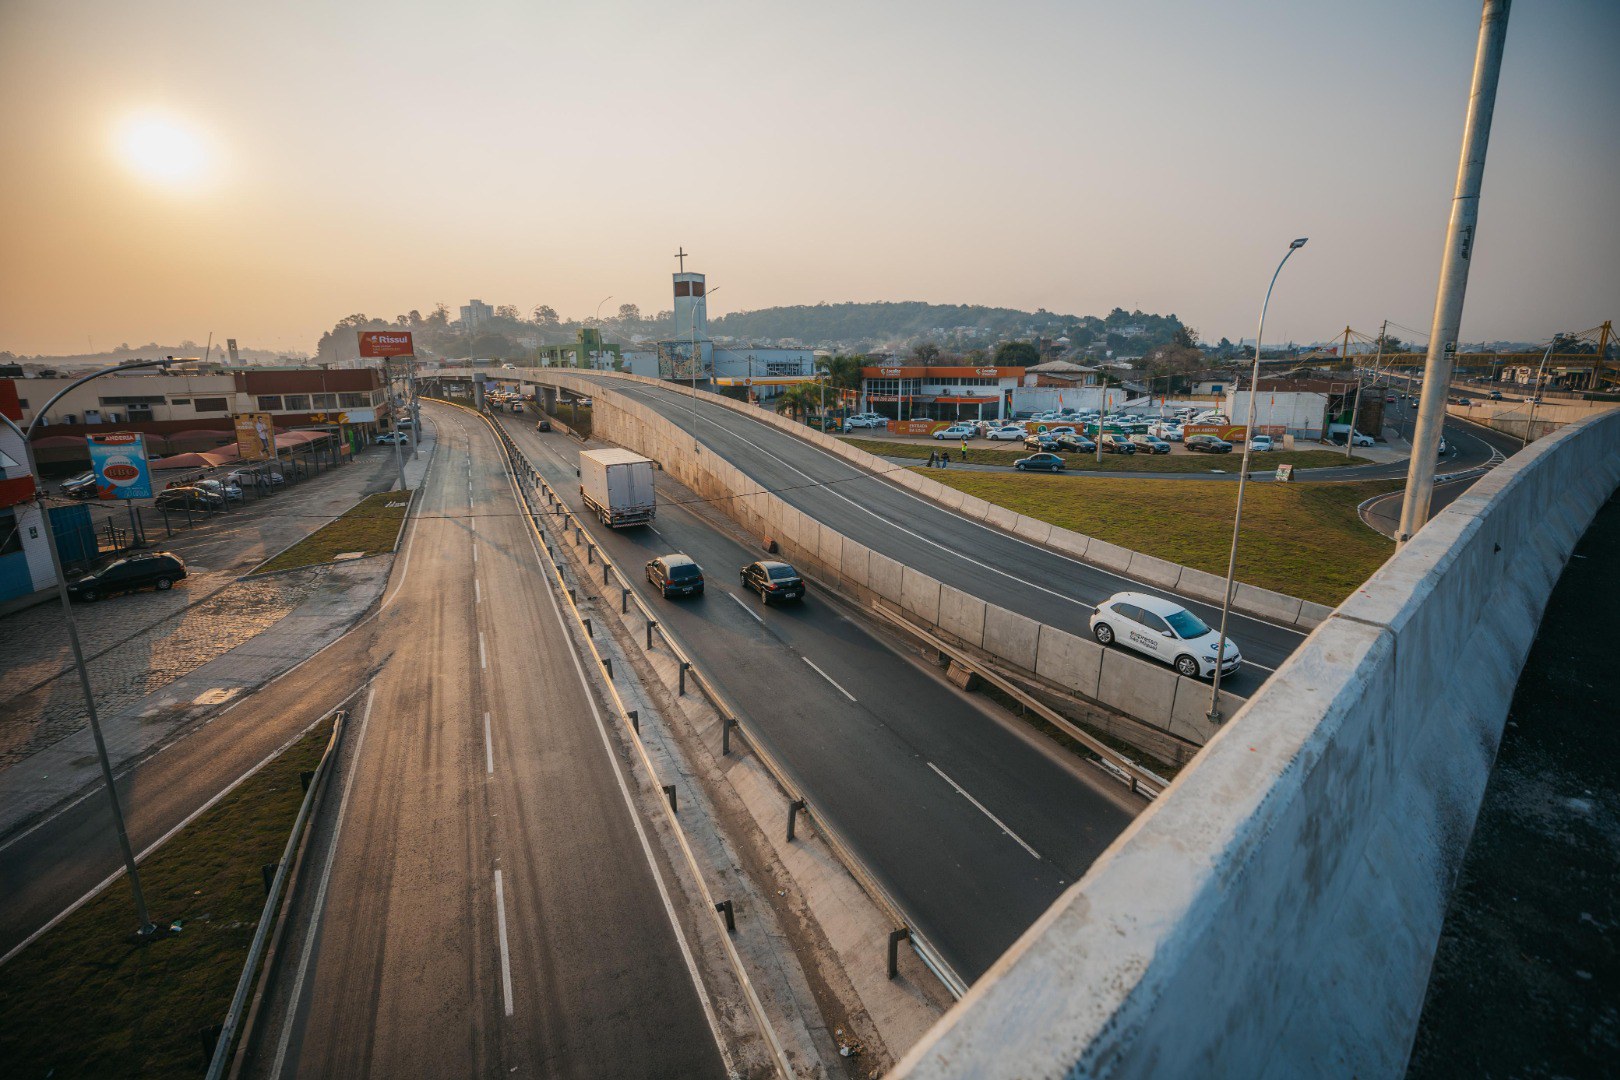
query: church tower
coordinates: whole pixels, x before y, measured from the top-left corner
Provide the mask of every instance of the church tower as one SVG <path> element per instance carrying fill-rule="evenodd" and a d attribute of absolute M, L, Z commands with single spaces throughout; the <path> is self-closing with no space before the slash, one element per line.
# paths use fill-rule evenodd
<path fill-rule="evenodd" d="M 691 340 L 695 336 L 698 341 L 708 341 L 706 318 L 705 274 L 684 271 L 684 260 L 687 256 L 683 249 L 676 254 L 682 268 L 673 275 L 674 299 L 673 303 L 674 323 L 672 336 L 677 339 Z"/>

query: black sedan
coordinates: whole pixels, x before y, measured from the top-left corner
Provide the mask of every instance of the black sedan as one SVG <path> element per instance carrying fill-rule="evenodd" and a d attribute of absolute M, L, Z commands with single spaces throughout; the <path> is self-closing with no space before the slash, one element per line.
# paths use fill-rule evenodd
<path fill-rule="evenodd" d="M 1230 453 L 1233 449 L 1233 444 L 1212 435 L 1193 435 L 1185 438 L 1184 445 L 1188 451 L 1221 454 Z"/>
<path fill-rule="evenodd" d="M 774 560 L 761 560 L 741 568 L 741 585 L 758 593 L 762 604 L 768 605 L 774 600 L 802 600 L 805 593 L 804 582 L 796 570 L 788 563 Z"/>
<path fill-rule="evenodd" d="M 1028 471 L 1039 471 L 1060 472 L 1065 470 L 1064 460 L 1059 455 L 1051 453 L 1037 453 L 1029 457 L 1017 460 L 1014 465 L 1015 470 Z"/>
<path fill-rule="evenodd" d="M 1077 435 L 1062 435 L 1055 438 L 1056 448 L 1062 451 L 1076 453 L 1094 453 L 1097 448 L 1095 442 L 1085 436 Z"/>
<path fill-rule="evenodd" d="M 163 592 L 187 576 L 187 568 L 179 557 L 167 552 L 150 552 L 127 555 L 103 564 L 68 584 L 68 593 L 72 599 L 90 603 L 104 596 L 133 591 L 150 585 Z"/>
<path fill-rule="evenodd" d="M 1059 449 L 1058 439 L 1051 435 L 1042 433 L 1028 435 L 1024 440 L 1025 449 L 1036 451 L 1053 452 Z"/>
<path fill-rule="evenodd" d="M 542 418 L 536 422 L 536 431 L 544 433 L 552 431 L 552 425 L 548 419 Z"/>

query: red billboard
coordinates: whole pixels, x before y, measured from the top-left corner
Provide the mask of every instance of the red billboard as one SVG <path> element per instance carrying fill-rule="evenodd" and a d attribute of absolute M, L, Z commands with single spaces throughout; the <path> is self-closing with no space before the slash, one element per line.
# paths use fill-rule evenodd
<path fill-rule="evenodd" d="M 414 355 L 414 349 L 411 331 L 358 331 L 359 355 L 363 358 L 375 358 Z"/>

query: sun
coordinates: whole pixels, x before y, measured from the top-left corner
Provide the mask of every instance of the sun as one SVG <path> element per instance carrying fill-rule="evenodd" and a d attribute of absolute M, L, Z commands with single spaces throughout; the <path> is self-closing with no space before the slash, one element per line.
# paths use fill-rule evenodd
<path fill-rule="evenodd" d="M 115 144 L 118 155 L 125 167 L 143 179 L 168 188 L 195 187 L 205 179 L 210 163 L 210 155 L 201 138 L 181 121 L 162 114 L 146 113 L 127 117 L 117 126 Z"/>

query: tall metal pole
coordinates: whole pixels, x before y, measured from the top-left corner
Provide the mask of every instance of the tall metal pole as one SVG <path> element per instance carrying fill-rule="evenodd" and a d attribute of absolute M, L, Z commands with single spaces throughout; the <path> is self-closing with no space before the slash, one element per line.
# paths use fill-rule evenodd
<path fill-rule="evenodd" d="M 1455 361 L 1457 342 L 1478 216 L 1479 200 L 1511 0 L 1484 0 L 1469 104 L 1466 119 L 1455 192 L 1444 252 L 1409 468 L 1397 538 L 1398 542 L 1408 541 L 1429 518 L 1437 452 L 1446 413 L 1445 408 Z"/>
<path fill-rule="evenodd" d="M 1293 253 L 1306 245 L 1308 237 L 1293 240 L 1274 273 L 1263 301 L 1257 332 L 1245 433 L 1245 445 L 1240 469 L 1228 569 L 1225 582 L 1208 719 L 1220 723 L 1219 690 L 1227 638 L 1226 633 L 1234 585 L 1236 561 L 1244 497 L 1252 450 L 1252 431 L 1255 419 L 1264 324 L 1271 294 L 1281 270 Z"/>
<path fill-rule="evenodd" d="M 1362 395 L 1362 379 L 1358 372 L 1356 395 L 1353 402 L 1350 426 L 1346 441 L 1346 456 L 1348 460 L 1352 455 L 1356 430 L 1356 422 L 1359 412 L 1359 402 Z M 1388 323 L 1387 318 L 1381 326 L 1373 368 L 1375 380 L 1381 359 Z"/>
<path fill-rule="evenodd" d="M 399 440 L 401 432 L 397 410 L 395 410 L 391 443 L 397 471 L 400 490 L 404 492 L 409 490 L 403 468 L 403 462 Z M 385 373 L 386 393 L 392 410 L 396 401 L 392 364 L 388 358 L 384 358 L 383 363 Z"/>
<path fill-rule="evenodd" d="M 1527 446 L 1532 437 L 1534 414 L 1541 391 L 1542 374 L 1547 361 L 1551 354 L 1554 345 L 1550 343 L 1540 363 L 1532 390 L 1525 434 L 1521 442 L 1521 447 Z"/>

